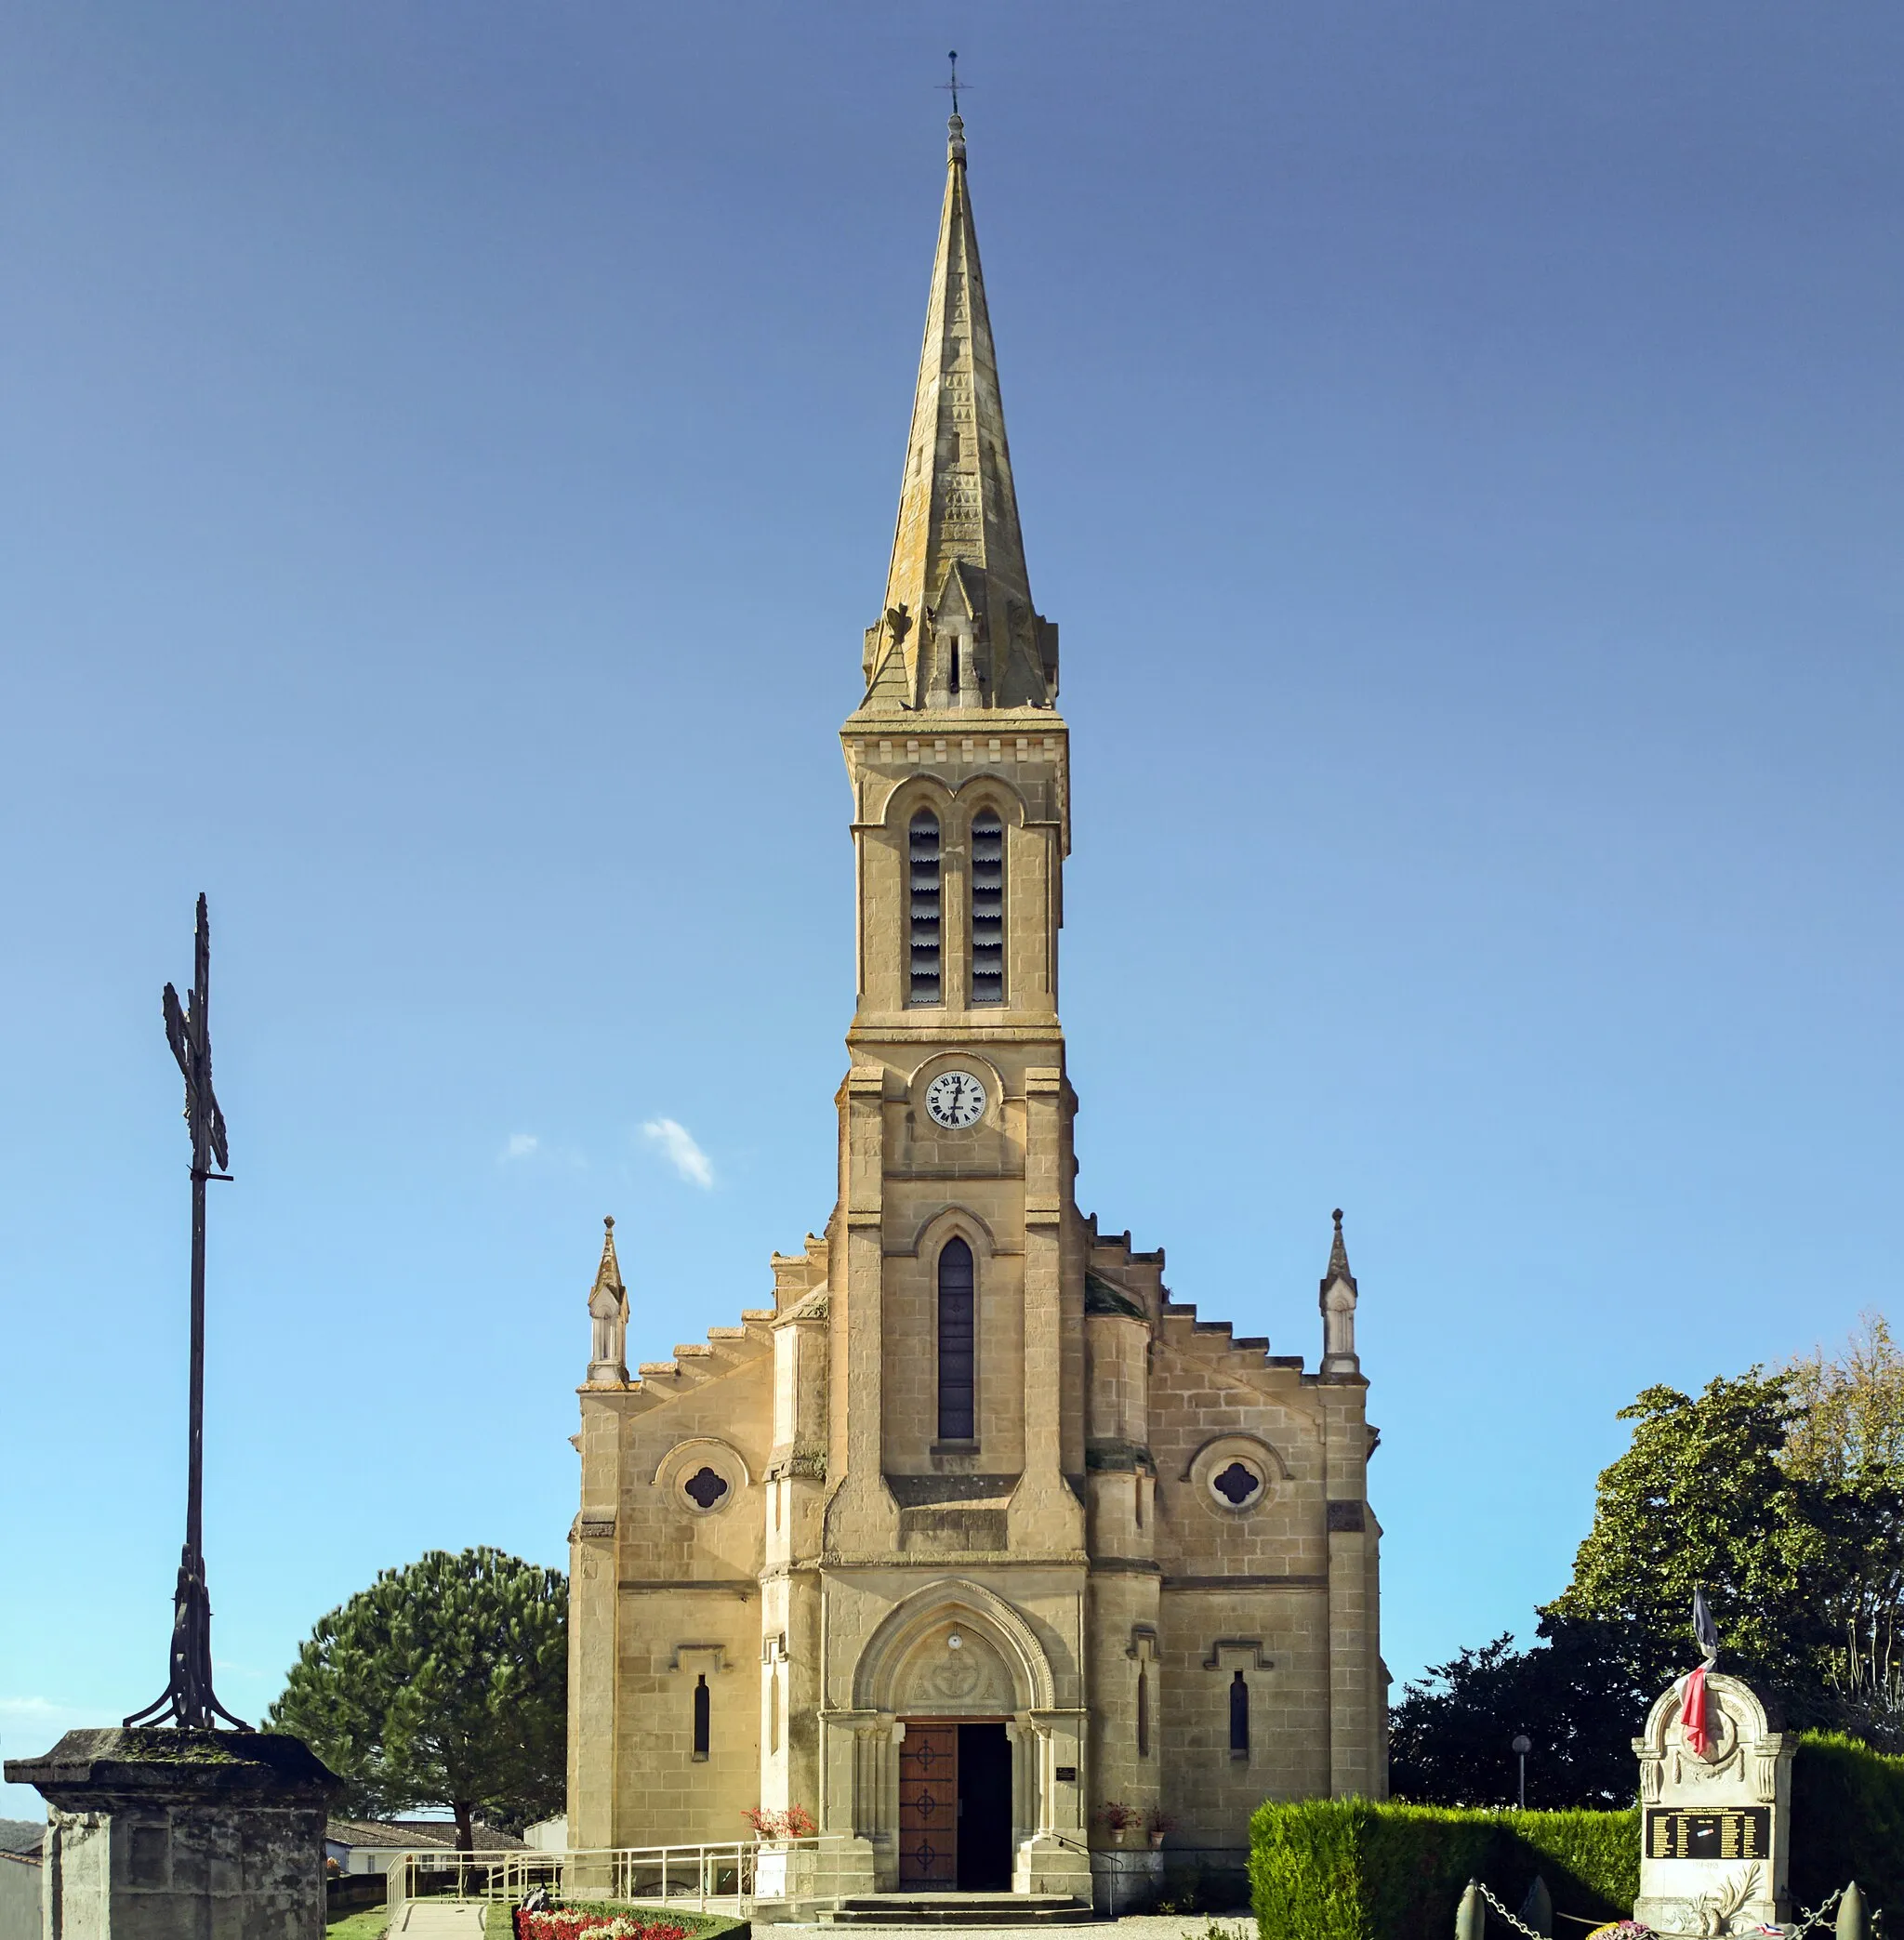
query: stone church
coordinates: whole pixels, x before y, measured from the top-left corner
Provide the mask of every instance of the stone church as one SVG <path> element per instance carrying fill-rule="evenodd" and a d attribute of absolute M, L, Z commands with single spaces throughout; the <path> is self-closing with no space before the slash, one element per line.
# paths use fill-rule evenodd
<path fill-rule="evenodd" d="M 747 1809 L 804 1807 L 817 1823 L 826 1892 L 1010 1890 L 1089 1897 L 1112 1801 L 1169 1827 L 1164 1848 L 1238 1856 L 1263 1798 L 1385 1793 L 1385 1675 L 1379 1654 L 1379 1530 L 1365 1490 L 1372 1448 L 1340 1212 L 1319 1291 L 1321 1352 L 1316 1370 L 1170 1298 L 1163 1260 L 1079 1211 L 1057 963 L 1071 809 L 1057 631 L 1031 600 L 968 184 L 962 124 L 956 118 L 882 614 L 864 636 L 861 700 L 842 727 L 857 892 L 854 1010 L 839 1103 L 838 1197 L 820 1235 L 773 1261 L 773 1302 L 629 1374 L 623 1346 L 628 1309 L 610 1229 L 589 1302 L 595 1350 L 580 1396 L 581 1509 L 573 1527 L 569 1840 L 575 1850 L 746 1839 Z"/>

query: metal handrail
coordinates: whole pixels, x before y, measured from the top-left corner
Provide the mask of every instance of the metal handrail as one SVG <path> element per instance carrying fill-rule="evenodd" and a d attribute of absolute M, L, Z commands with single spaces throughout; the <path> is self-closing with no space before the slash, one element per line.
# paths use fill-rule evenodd
<path fill-rule="evenodd" d="M 674 1904 L 706 1912 L 712 1902 L 749 1918 L 757 1902 L 758 1861 L 763 1848 L 774 1854 L 819 1850 L 817 1839 L 732 1841 L 713 1844 L 548 1851 L 522 1848 L 461 1851 L 450 1848 L 408 1849 L 393 1854 L 388 1874 L 388 1901 L 393 1929 L 410 1900 L 443 1896 L 489 1901 L 519 1899 L 539 1884 L 567 1895 Z"/>

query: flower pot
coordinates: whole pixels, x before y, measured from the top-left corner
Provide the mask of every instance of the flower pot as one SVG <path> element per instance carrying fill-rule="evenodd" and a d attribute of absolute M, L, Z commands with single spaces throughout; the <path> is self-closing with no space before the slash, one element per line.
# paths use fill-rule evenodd
<path fill-rule="evenodd" d="M 1166 1835 L 1161 1832 L 1153 1832 L 1148 1835 L 1149 1847 L 1153 1851 L 1160 1851 L 1163 1847 Z"/>

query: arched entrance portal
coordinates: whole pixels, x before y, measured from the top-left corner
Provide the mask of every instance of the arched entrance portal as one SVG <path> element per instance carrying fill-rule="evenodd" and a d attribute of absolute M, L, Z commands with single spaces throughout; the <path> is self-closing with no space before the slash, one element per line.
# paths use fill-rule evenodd
<path fill-rule="evenodd" d="M 893 1818 L 899 1891 L 1003 1892 L 1012 1886 L 1015 1850 L 1042 1822 L 1036 1732 L 1028 1720 L 1050 1704 L 1048 1661 L 1022 1615 L 979 1585 L 940 1583 L 892 1614 L 863 1655 L 856 1682 L 861 1703 L 896 1718 L 900 1736 Z"/>
<path fill-rule="evenodd" d="M 942 1611 L 912 1642 L 898 1669 L 893 1703 L 905 1733 L 900 1744 L 897 1839 L 900 1890 L 1001 1891 L 1010 1888 L 1013 1841 L 1012 1761 L 1007 1722 L 1018 1707 L 1013 1677 L 998 1648 L 968 1613 Z"/>

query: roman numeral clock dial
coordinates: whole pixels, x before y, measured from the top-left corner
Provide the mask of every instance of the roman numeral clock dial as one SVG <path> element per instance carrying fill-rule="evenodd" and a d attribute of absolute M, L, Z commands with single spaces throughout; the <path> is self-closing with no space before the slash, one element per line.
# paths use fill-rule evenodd
<path fill-rule="evenodd" d="M 984 1087 L 976 1077 L 966 1072 L 954 1070 L 942 1073 L 933 1078 L 926 1089 L 925 1102 L 929 1115 L 936 1124 L 948 1128 L 964 1128 L 975 1123 L 985 1110 L 986 1096 Z"/>

